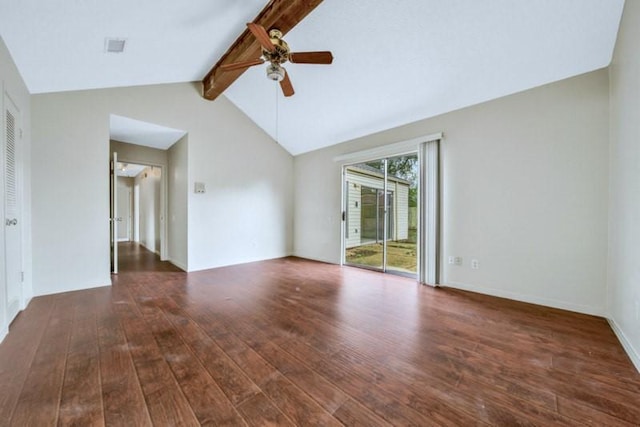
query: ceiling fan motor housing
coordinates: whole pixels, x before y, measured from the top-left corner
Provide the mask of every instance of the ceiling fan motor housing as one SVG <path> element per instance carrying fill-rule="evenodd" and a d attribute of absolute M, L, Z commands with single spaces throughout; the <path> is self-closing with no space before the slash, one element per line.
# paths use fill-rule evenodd
<path fill-rule="evenodd" d="M 274 47 L 273 51 L 269 51 L 263 48 L 262 53 L 265 60 L 274 64 L 283 64 L 289 60 L 290 49 L 288 45 L 282 38 L 282 34 L 279 30 L 275 29 L 271 29 L 269 33 L 270 40 Z"/>

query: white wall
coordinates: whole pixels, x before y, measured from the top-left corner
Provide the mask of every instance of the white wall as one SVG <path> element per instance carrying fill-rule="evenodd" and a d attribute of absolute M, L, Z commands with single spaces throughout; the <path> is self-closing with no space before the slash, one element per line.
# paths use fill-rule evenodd
<path fill-rule="evenodd" d="M 187 186 L 191 190 L 194 180 L 207 184 L 207 193 L 194 197 L 192 191 L 188 195 L 189 212 L 188 223 L 189 236 L 188 269 L 195 270 L 286 255 L 291 252 L 292 157 L 279 146 L 224 97 L 212 102 L 202 99 L 198 85 L 187 83 L 33 95 L 32 100 L 33 128 L 33 161 L 34 229 L 34 288 L 37 295 L 109 284 L 108 185 L 109 115 L 114 114 L 188 131 L 189 137 Z M 63 167 L 80 156 L 83 161 L 74 163 L 74 168 Z"/>
<path fill-rule="evenodd" d="M 139 203 L 137 212 L 139 223 L 139 243 L 149 250 L 160 255 L 161 209 L 161 169 L 157 167 L 147 167 L 135 177 L 135 183 L 139 188 Z"/>
<path fill-rule="evenodd" d="M 452 266 L 442 263 L 443 283 L 455 287 L 594 314 L 605 314 L 605 294 L 607 243 L 608 146 L 608 75 L 605 69 L 573 78 L 296 157 L 294 164 L 295 199 L 294 222 L 294 253 L 299 256 L 336 263 L 340 262 L 341 165 L 333 161 L 334 156 L 444 131 L 445 138 L 442 144 L 442 245 L 444 258 L 450 255 L 463 257 L 463 266 Z M 472 270 L 469 263 L 473 257 L 480 261 L 480 269 Z"/>
<path fill-rule="evenodd" d="M 22 269 L 25 275 L 22 286 L 23 292 L 23 300 L 22 309 L 26 306 L 33 295 L 31 267 L 32 263 L 31 221 L 31 114 L 30 95 L 16 67 L 4 42 L 0 36 L 0 111 L 2 111 L 2 118 L 0 118 L 0 142 L 4 137 L 4 130 L 5 92 L 9 95 L 17 105 L 20 110 L 21 127 L 24 132 L 20 141 L 22 150 L 20 163 L 22 168 L 21 174 L 22 178 L 22 217 L 18 219 L 22 225 Z M 0 231 L 0 342 L 8 330 L 9 322 L 7 318 L 6 305 L 5 261 L 4 234 L 5 211 L 4 202 L 4 155 L 0 153 L 0 218 L 1 222 Z"/>
<path fill-rule="evenodd" d="M 640 1 L 626 1 L 610 74 L 611 88 L 610 165 L 609 256 L 608 263 L 608 303 L 611 323 L 637 368 L 640 370 L 640 44 Z"/>
<path fill-rule="evenodd" d="M 188 248 L 189 210 L 188 185 L 189 181 L 188 170 L 188 134 L 172 146 L 168 151 L 168 187 L 170 196 L 168 200 L 168 214 L 169 260 L 175 265 L 186 271 L 188 268 Z"/>
<path fill-rule="evenodd" d="M 110 140 L 110 150 L 118 153 L 118 162 L 131 163 L 146 165 L 163 166 L 164 168 L 167 164 L 167 150 L 158 149 L 114 140 Z"/>
<path fill-rule="evenodd" d="M 208 143 L 199 144 L 194 152 L 194 133 L 189 131 L 189 182 L 188 187 L 189 213 L 189 245 L 188 250 L 190 271 L 290 255 L 292 251 L 293 210 L 293 157 L 235 108 L 226 108 L 218 119 L 222 122 L 212 127 Z M 206 183 L 206 194 L 194 194 L 194 182 Z M 203 121 L 212 119 L 202 117 Z M 224 98 L 225 104 L 231 104 Z"/>

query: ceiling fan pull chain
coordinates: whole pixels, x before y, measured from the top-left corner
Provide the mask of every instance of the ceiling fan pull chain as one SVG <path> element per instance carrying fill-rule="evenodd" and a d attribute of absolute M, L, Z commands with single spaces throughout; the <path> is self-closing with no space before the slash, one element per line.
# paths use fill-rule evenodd
<path fill-rule="evenodd" d="M 279 143 L 279 134 L 278 136 L 279 128 L 279 95 L 278 97 L 279 90 L 279 86 L 275 84 L 274 83 L 275 93 L 275 111 L 276 115 L 275 126 L 275 137 L 276 143 L 280 144 Z"/>

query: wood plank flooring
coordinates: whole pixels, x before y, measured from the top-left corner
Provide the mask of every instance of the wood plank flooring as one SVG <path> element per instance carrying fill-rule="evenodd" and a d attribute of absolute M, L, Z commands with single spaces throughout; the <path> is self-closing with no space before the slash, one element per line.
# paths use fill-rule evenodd
<path fill-rule="evenodd" d="M 522 425 L 621 426 L 640 425 L 640 378 L 604 319 L 454 290 L 422 287 L 410 279 L 293 258 L 286 258 L 186 274 L 134 244 L 121 244 L 121 270 L 113 286 L 35 298 L 13 323 L 0 349 L 0 426 L 88 426 L 307 425 L 418 426 Z"/>

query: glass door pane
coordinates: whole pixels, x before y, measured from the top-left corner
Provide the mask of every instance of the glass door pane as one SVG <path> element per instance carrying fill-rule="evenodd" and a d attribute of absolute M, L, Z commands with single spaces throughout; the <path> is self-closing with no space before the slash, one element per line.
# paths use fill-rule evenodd
<path fill-rule="evenodd" d="M 417 154 L 410 154 L 386 159 L 387 173 L 387 197 L 386 201 L 387 219 L 386 271 L 415 275 L 417 272 L 417 214 L 418 206 L 417 202 L 419 170 Z"/>
<path fill-rule="evenodd" d="M 419 171 L 417 153 L 400 156 L 347 166 L 344 171 L 345 199 L 345 264 L 414 276 L 417 274 L 417 264 L 418 206 L 417 202 Z"/>
<path fill-rule="evenodd" d="M 353 165 L 345 167 L 345 263 L 357 266 L 382 270 L 384 266 L 384 228 L 385 224 L 384 201 L 384 160 Z"/>

